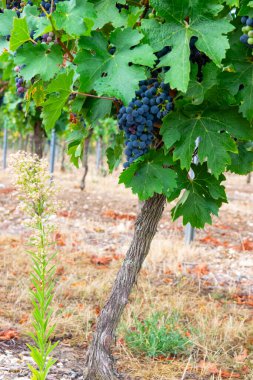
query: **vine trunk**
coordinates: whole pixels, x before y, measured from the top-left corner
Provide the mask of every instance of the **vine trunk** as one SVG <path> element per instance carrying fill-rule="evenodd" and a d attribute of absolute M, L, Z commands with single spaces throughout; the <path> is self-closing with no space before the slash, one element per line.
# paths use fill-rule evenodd
<path fill-rule="evenodd" d="M 87 354 L 84 372 L 84 380 L 113 380 L 121 378 L 114 367 L 114 362 L 111 350 L 112 345 L 115 340 L 116 329 L 123 311 L 128 302 L 129 296 L 136 281 L 143 263 L 150 249 L 151 243 L 154 237 L 165 206 L 166 196 L 156 194 L 144 203 L 136 222 L 134 235 L 122 266 L 117 275 L 112 291 L 106 304 L 102 310 L 97 323 L 97 327 Z"/>

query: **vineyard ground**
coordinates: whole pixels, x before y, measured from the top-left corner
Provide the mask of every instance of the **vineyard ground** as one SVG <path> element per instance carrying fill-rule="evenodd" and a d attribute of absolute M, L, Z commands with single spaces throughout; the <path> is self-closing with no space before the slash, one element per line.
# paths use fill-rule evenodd
<path fill-rule="evenodd" d="M 171 205 L 167 205 L 149 256 L 141 273 L 140 278 L 124 314 L 118 333 L 115 355 L 119 369 L 128 375 L 129 380 L 145 380 L 186 379 L 190 380 L 253 379 L 253 255 L 253 184 L 246 184 L 246 178 L 230 174 L 226 183 L 230 203 L 222 207 L 219 218 L 214 218 L 213 225 L 197 232 L 195 242 L 190 246 L 184 245 L 184 231 L 181 220 L 172 224 L 170 216 Z M 104 177 L 97 174 L 93 165 L 87 177 L 87 189 L 82 193 L 79 188 L 82 171 L 68 168 L 64 174 L 56 170 L 55 180 L 60 189 L 61 207 L 55 219 L 58 252 L 54 321 L 57 325 L 55 338 L 61 340 L 56 355 L 59 360 L 49 380 L 80 378 L 85 351 L 95 325 L 97 316 L 106 299 L 116 273 L 119 268 L 132 236 L 134 223 L 138 210 L 138 201 L 129 191 L 118 185 L 116 175 Z M 24 217 L 17 208 L 17 199 L 8 170 L 0 173 L 0 329 L 0 380 L 29 379 L 25 363 L 28 359 L 25 343 L 29 324 L 29 258 L 25 251 L 25 246 L 29 233 L 24 226 Z M 167 313 L 177 310 L 193 344 L 192 352 L 183 357 L 160 357 L 153 359 L 131 353 L 124 340 L 124 329 L 133 328 L 135 317 L 146 318 L 155 310 Z M 18 339 L 4 340 L 4 332 L 13 328 L 13 336 L 18 335 Z"/>

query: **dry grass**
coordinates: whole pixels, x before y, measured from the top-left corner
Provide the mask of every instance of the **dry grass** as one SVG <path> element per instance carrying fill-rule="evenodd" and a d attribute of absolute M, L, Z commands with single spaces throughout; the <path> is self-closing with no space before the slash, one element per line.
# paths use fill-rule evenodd
<path fill-rule="evenodd" d="M 182 242 L 181 234 L 177 228 L 172 230 L 165 236 L 164 232 L 158 234 L 152 245 L 150 254 L 141 273 L 140 278 L 124 314 L 118 334 L 118 344 L 115 352 L 120 368 L 136 379 L 155 380 L 181 379 L 185 371 L 186 379 L 205 379 L 220 380 L 224 378 L 222 371 L 229 371 L 233 380 L 233 372 L 241 375 L 240 379 L 253 380 L 253 357 L 251 353 L 253 342 L 253 329 L 252 314 L 250 309 L 239 307 L 217 291 L 208 293 L 204 290 L 202 279 L 188 277 L 179 265 L 183 262 L 204 262 L 215 252 L 212 248 L 195 244 L 187 248 Z M 127 206 L 123 199 L 129 194 L 127 190 L 121 188 L 114 194 L 108 194 L 106 189 L 116 189 L 115 177 L 98 179 L 92 171 L 89 181 L 89 191 L 80 195 L 77 180 L 74 175 L 63 177 L 61 198 L 66 202 L 63 208 L 75 214 L 66 218 L 60 216 L 57 220 L 60 238 L 57 271 L 54 320 L 57 326 L 56 337 L 71 345 L 86 345 L 90 338 L 100 309 L 104 304 L 123 257 L 116 256 L 125 252 L 132 235 L 133 222 L 125 220 L 117 222 L 100 217 L 103 210 L 114 208 L 123 212 L 134 212 L 137 208 L 136 200 L 131 194 Z M 0 237 L 0 328 L 16 327 L 23 334 L 29 327 L 29 313 L 30 309 L 27 290 L 30 286 L 29 273 L 29 258 L 25 251 L 26 232 L 20 227 L 20 233 L 15 236 L 4 232 Z M 141 356 L 136 357 L 129 351 L 123 340 L 123 327 L 132 328 L 135 317 L 144 318 L 150 315 L 155 309 L 166 314 L 177 311 L 190 334 L 193 345 L 191 356 L 167 360 L 155 360 Z M 93 254 L 115 256 L 109 266 L 97 266 L 91 263 Z M 14 223 L 22 223 L 22 218 L 11 213 L 3 218 L 10 219 Z M 205 368 L 203 361 L 216 365 L 220 373 L 211 373 L 210 366 Z M 244 349 L 248 350 L 248 356 L 243 359 Z M 108 195 L 107 202 L 103 207 L 105 194 Z M 13 206 L 13 200 L 5 206 Z M 70 193 L 66 193 L 65 189 L 70 189 Z"/>

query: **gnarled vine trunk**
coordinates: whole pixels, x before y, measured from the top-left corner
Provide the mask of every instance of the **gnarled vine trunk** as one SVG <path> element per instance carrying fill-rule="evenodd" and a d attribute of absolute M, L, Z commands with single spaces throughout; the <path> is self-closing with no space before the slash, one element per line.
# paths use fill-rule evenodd
<path fill-rule="evenodd" d="M 111 352 L 111 347 L 115 339 L 115 332 L 121 317 L 123 310 L 128 302 L 129 296 L 134 285 L 143 263 L 150 249 L 151 243 L 156 233 L 158 224 L 163 212 L 166 200 L 165 196 L 157 194 L 145 202 L 137 219 L 135 226 L 135 230 L 133 238 L 121 268 L 119 271 L 109 298 L 98 319 L 96 331 L 93 336 L 93 340 L 87 354 L 84 372 L 84 380 L 113 380 L 121 378 L 114 367 L 113 358 Z"/>
<path fill-rule="evenodd" d="M 65 161 L 66 145 L 67 145 L 66 141 L 64 141 L 61 148 L 61 166 L 60 170 L 63 172 L 65 172 Z"/>
<path fill-rule="evenodd" d="M 34 128 L 34 133 L 33 137 L 34 143 L 35 152 L 38 156 L 40 158 L 44 157 L 43 156 L 44 142 L 45 134 L 44 130 L 42 126 L 42 122 L 41 120 L 37 120 L 35 123 Z"/>

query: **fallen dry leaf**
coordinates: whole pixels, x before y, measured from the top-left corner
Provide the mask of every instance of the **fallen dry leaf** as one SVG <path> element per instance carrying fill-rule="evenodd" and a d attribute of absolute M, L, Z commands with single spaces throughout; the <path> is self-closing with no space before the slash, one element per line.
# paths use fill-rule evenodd
<path fill-rule="evenodd" d="M 27 322 L 28 320 L 28 315 L 24 315 L 19 321 L 19 324 L 23 324 Z"/>
<path fill-rule="evenodd" d="M 0 188 L 0 195 L 3 194 L 5 195 L 13 192 L 16 190 L 14 187 L 9 187 L 5 188 Z"/>
<path fill-rule="evenodd" d="M 217 363 L 206 362 L 208 361 L 202 360 L 198 363 L 197 368 L 198 369 L 207 373 L 212 374 L 218 374 L 219 372 L 219 370 L 216 364 Z"/>
<path fill-rule="evenodd" d="M 189 273 L 199 275 L 197 276 L 202 276 L 208 274 L 210 271 L 207 264 L 199 264 L 197 265 L 196 265 L 192 268 L 188 270 Z"/>
<path fill-rule="evenodd" d="M 57 246 L 66 246 L 66 243 L 62 234 L 58 232 L 55 234 L 55 238 Z"/>
<path fill-rule="evenodd" d="M 57 215 L 58 216 L 68 218 L 76 218 L 77 215 L 76 212 L 67 210 L 62 210 L 58 212 Z"/>
<path fill-rule="evenodd" d="M 100 313 L 101 311 L 101 309 L 99 305 L 98 305 L 97 304 L 94 308 L 94 311 L 97 317 Z"/>
<path fill-rule="evenodd" d="M 229 243 L 226 241 L 221 241 L 209 235 L 208 235 L 205 237 L 200 239 L 199 241 L 206 244 L 210 244 L 214 246 L 218 246 L 229 247 Z"/>
<path fill-rule="evenodd" d="M 136 214 L 130 213 L 125 213 L 119 212 L 112 210 L 107 210 L 102 213 L 103 218 L 104 217 L 106 217 L 111 218 L 115 220 L 127 220 L 131 221 L 132 220 L 136 220 Z"/>
<path fill-rule="evenodd" d="M 19 339 L 19 335 L 17 331 L 13 329 L 7 329 L 9 330 L 0 331 L 0 341 L 8 341 L 14 339 Z"/>
<path fill-rule="evenodd" d="M 243 305 L 253 307 L 253 295 L 245 295 L 235 294 L 232 298 L 235 300 L 238 305 Z"/>
<path fill-rule="evenodd" d="M 109 265 L 112 260 L 112 257 L 106 256 L 99 257 L 94 255 L 94 256 L 91 257 L 91 262 L 92 264 L 97 265 L 105 266 Z"/>
<path fill-rule="evenodd" d="M 66 269 L 62 266 L 61 266 L 57 268 L 55 274 L 58 276 L 62 276 L 64 274 L 65 270 Z"/>
<path fill-rule="evenodd" d="M 225 379 L 241 379 L 241 375 L 237 373 L 228 371 L 221 371 L 220 376 Z"/>
<path fill-rule="evenodd" d="M 219 369 L 216 363 L 208 362 L 204 360 L 201 360 L 198 364 L 197 369 L 202 371 L 206 374 L 214 375 L 218 375 L 222 378 L 227 379 L 241 379 L 241 375 L 238 373 L 228 371 Z"/>

